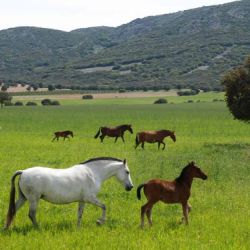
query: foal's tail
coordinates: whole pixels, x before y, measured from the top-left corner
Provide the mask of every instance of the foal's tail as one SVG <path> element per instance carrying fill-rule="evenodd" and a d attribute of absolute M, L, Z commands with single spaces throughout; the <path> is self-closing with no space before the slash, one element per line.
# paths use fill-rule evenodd
<path fill-rule="evenodd" d="M 11 182 L 11 188 L 10 193 L 9 206 L 6 220 L 5 229 L 8 229 L 14 217 L 16 212 L 15 205 L 15 180 L 16 176 L 21 175 L 23 171 L 20 170 L 16 172 L 15 173 L 12 177 Z"/>
<path fill-rule="evenodd" d="M 97 133 L 94 137 L 95 139 L 98 138 L 99 135 L 101 131 L 101 127 L 100 127 Z"/>
<path fill-rule="evenodd" d="M 141 189 L 146 185 L 144 184 L 140 184 L 137 189 L 137 197 L 139 201 L 141 198 Z"/>

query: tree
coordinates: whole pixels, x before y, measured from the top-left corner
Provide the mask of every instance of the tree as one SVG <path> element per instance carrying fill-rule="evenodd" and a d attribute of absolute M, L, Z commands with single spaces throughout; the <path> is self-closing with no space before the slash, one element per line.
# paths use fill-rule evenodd
<path fill-rule="evenodd" d="M 8 87 L 9 86 L 4 85 L 1 87 L 1 91 L 7 91 Z"/>
<path fill-rule="evenodd" d="M 51 84 L 49 85 L 48 86 L 48 90 L 51 91 L 55 90 L 55 86 Z"/>
<path fill-rule="evenodd" d="M 12 98 L 12 97 L 9 93 L 5 92 L 0 92 L 0 100 L 1 106 L 2 108 L 5 102 L 10 102 Z"/>
<path fill-rule="evenodd" d="M 249 56 L 244 65 L 228 72 L 224 77 L 222 81 L 222 84 L 225 88 L 225 92 L 227 105 L 230 111 L 233 115 L 235 119 L 238 119 L 244 121 L 250 121 L 250 58 Z"/>

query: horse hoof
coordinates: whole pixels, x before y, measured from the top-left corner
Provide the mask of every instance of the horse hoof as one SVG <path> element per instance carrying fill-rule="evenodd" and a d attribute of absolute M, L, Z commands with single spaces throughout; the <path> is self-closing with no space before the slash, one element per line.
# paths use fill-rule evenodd
<path fill-rule="evenodd" d="M 103 224 L 105 222 L 103 220 L 99 219 L 96 221 L 96 224 L 99 226 Z"/>

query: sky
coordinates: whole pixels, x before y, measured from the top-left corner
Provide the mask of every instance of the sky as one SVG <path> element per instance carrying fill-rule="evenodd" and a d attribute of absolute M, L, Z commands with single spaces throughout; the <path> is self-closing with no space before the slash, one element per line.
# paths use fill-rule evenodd
<path fill-rule="evenodd" d="M 68 31 L 79 28 L 83 28 L 97 26 L 108 26 L 115 27 L 131 21 L 137 18 L 144 18 L 142 17 L 171 13 L 183 10 L 212 5 L 227 3 L 233 1 L 223 0 L 125 0 L 121 1 L 117 0 L 0 0 L 0 30 L 20 26 L 33 26 Z"/>

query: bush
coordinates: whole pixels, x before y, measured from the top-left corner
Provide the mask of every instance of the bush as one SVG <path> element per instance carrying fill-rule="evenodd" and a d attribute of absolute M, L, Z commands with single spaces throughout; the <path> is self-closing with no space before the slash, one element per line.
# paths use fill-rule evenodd
<path fill-rule="evenodd" d="M 193 100 L 188 100 L 187 103 L 193 103 Z"/>
<path fill-rule="evenodd" d="M 60 105 L 59 101 L 55 100 L 50 102 L 52 103 L 49 105 L 55 105 L 53 106 L 57 105 Z"/>
<path fill-rule="evenodd" d="M 50 84 L 49 86 L 48 84 L 48 91 L 54 91 L 55 90 L 55 86 Z"/>
<path fill-rule="evenodd" d="M 4 104 L 6 106 L 13 106 L 13 103 L 10 101 L 5 101 Z"/>
<path fill-rule="evenodd" d="M 55 100 L 47 99 L 43 99 L 41 102 L 41 104 L 45 106 L 50 105 L 54 105 L 52 106 L 56 105 L 60 105 L 59 101 Z"/>
<path fill-rule="evenodd" d="M 162 98 L 161 98 L 157 100 L 153 103 L 156 104 L 167 104 L 168 103 L 166 99 Z"/>
<path fill-rule="evenodd" d="M 235 119 L 238 119 L 243 121 L 250 122 L 250 58 L 249 56 L 244 65 L 244 66 L 238 68 L 230 71 L 225 75 L 223 81 L 222 79 L 222 84 L 225 88 L 226 102 L 230 112 L 231 112 Z"/>
<path fill-rule="evenodd" d="M 47 105 L 51 105 L 51 100 L 49 99 L 43 99 L 41 102 L 41 104 L 46 106 Z"/>
<path fill-rule="evenodd" d="M 19 101 L 17 101 L 17 103 L 16 101 L 14 105 L 17 106 L 23 106 L 23 103 Z"/>
<path fill-rule="evenodd" d="M 82 99 L 93 99 L 93 96 L 91 95 L 84 95 L 83 94 Z"/>
<path fill-rule="evenodd" d="M 184 96 L 197 95 L 199 92 L 199 90 L 195 89 L 188 91 L 179 91 L 176 93 L 180 96 Z"/>
<path fill-rule="evenodd" d="M 124 89 L 119 89 L 119 91 L 117 92 L 121 93 L 125 93 L 127 91 Z"/>
<path fill-rule="evenodd" d="M 11 106 L 7 104 L 6 106 L 5 104 L 6 102 L 9 103 L 11 103 L 12 97 L 9 93 L 5 92 L 2 92 L 1 90 L 0 95 L 0 103 L 2 108 L 4 104 L 6 107 L 7 106 Z"/>
<path fill-rule="evenodd" d="M 35 102 L 30 102 L 32 101 L 28 102 L 27 101 L 26 106 L 37 106 L 37 103 Z"/>

